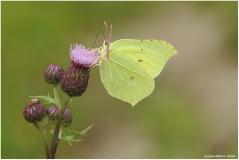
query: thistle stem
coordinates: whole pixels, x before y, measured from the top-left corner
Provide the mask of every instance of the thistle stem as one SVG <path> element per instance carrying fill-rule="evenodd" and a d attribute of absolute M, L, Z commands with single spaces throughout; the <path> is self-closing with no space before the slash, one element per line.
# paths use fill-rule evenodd
<path fill-rule="evenodd" d="M 54 97 L 59 107 L 61 108 L 61 106 L 59 94 L 56 86 L 53 87 Z"/>
<path fill-rule="evenodd" d="M 37 122 L 35 123 L 34 124 L 34 125 L 37 129 L 42 137 L 44 144 L 44 146 L 46 154 L 46 158 L 49 159 L 50 157 L 49 149 L 47 141 L 46 133 L 44 129 L 43 131 L 42 128 L 40 128 Z"/>
<path fill-rule="evenodd" d="M 59 135 L 62 123 L 63 116 L 66 108 L 67 108 L 67 105 L 69 101 L 68 99 L 65 103 L 64 107 L 61 111 L 60 117 L 57 122 L 54 132 L 52 140 L 52 142 L 50 150 L 50 158 L 54 159 L 55 157 L 56 152 L 59 142 Z"/>

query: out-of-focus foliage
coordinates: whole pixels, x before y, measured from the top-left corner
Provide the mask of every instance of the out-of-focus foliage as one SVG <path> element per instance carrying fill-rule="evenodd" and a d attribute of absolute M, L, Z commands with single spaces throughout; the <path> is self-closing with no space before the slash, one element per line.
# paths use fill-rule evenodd
<path fill-rule="evenodd" d="M 237 43 L 237 2 L 231 2 L 2 2 L 2 120 L 2 158 L 44 158 L 43 145 L 36 130 L 28 123 L 24 121 L 22 114 L 23 107 L 28 101 L 30 95 L 45 95 L 49 92 L 53 95 L 51 86 L 44 82 L 43 72 L 49 63 L 57 63 L 66 68 L 69 64 L 69 52 L 70 44 L 77 42 L 91 46 L 97 32 L 104 29 L 103 21 L 108 19 L 113 25 L 113 40 L 124 38 L 133 38 L 137 39 L 158 38 L 171 42 L 177 48 L 178 54 L 169 63 L 161 74 L 156 80 L 156 87 L 152 95 L 138 104 L 137 108 L 132 108 L 127 104 L 109 96 L 101 83 L 98 68 L 91 71 L 88 89 L 81 97 L 72 100 L 73 121 L 72 128 L 82 130 L 91 124 L 95 124 L 83 141 L 71 147 L 65 142 L 60 143 L 56 158 L 202 158 L 207 154 L 228 154 L 237 155 Z M 103 39 L 99 39 L 96 46 L 101 45 Z"/>

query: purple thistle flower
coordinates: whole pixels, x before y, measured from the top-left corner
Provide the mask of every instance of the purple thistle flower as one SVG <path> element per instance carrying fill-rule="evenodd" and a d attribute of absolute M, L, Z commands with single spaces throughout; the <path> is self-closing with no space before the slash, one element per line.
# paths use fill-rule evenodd
<path fill-rule="evenodd" d="M 82 45 L 75 43 L 77 44 L 72 45 L 70 49 L 70 58 L 72 62 L 72 64 L 76 66 L 77 67 L 84 67 L 88 68 L 94 65 L 98 64 L 99 53 L 98 51 L 94 49 L 86 48 Z"/>

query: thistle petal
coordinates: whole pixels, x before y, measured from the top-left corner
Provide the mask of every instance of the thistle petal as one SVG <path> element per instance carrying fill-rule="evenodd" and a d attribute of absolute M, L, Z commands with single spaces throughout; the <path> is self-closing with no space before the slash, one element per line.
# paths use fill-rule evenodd
<path fill-rule="evenodd" d="M 88 67 L 88 68 L 93 65 L 98 64 L 98 60 L 99 56 L 100 55 L 98 51 L 94 49 L 86 48 L 83 45 L 79 44 L 74 44 L 71 46 L 70 53 L 70 58 L 72 62 L 72 64 L 76 66 L 77 67 Z"/>

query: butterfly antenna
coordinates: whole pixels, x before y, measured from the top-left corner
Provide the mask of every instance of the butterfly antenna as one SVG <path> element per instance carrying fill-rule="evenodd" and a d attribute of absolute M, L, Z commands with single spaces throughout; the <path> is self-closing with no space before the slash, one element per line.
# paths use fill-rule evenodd
<path fill-rule="evenodd" d="M 93 44 L 91 48 L 94 48 L 94 46 L 99 35 L 100 35 L 101 33 L 105 40 L 105 36 L 103 32 L 101 31 L 99 31 L 96 36 L 94 40 Z"/>
<path fill-rule="evenodd" d="M 108 23 L 106 22 L 108 21 L 104 21 L 104 24 L 106 28 L 107 34 L 107 38 L 106 36 L 107 39 L 106 40 L 109 44 L 111 40 L 112 27 L 112 24 Z"/>

